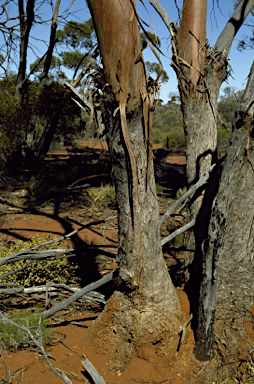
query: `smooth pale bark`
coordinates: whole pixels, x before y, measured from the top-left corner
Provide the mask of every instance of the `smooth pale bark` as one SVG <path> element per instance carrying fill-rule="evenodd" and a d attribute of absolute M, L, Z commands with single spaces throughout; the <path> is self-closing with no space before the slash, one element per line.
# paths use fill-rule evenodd
<path fill-rule="evenodd" d="M 179 52 L 179 57 L 185 60 L 190 65 L 188 72 L 188 78 L 192 83 L 196 85 L 200 77 L 200 73 L 204 74 L 205 58 L 205 50 L 202 48 L 205 46 L 206 34 L 206 23 L 207 5 L 207 1 L 203 0 L 183 0 L 182 18 L 181 25 L 178 34 Z M 190 69 L 192 66 L 195 70 Z"/>
<path fill-rule="evenodd" d="M 197 331 L 199 342 L 196 346 L 196 355 L 201 356 L 211 355 L 213 348 L 213 336 L 214 319 L 217 333 L 228 343 L 228 348 L 233 346 L 242 348 L 239 340 L 244 340 L 247 349 L 250 340 L 246 339 L 244 320 L 250 318 L 250 311 L 254 303 L 254 277 L 253 273 L 254 239 L 253 235 L 254 225 L 254 185 L 253 116 L 253 109 L 251 105 L 254 95 L 254 64 L 252 69 L 244 96 L 234 121 L 232 139 L 223 170 L 218 192 L 213 210 L 208 232 L 208 241 L 204 246 L 203 283 L 202 281 L 199 308 L 199 317 L 205 321 L 199 323 Z M 215 316 L 216 290 L 217 296 L 216 314 Z"/>

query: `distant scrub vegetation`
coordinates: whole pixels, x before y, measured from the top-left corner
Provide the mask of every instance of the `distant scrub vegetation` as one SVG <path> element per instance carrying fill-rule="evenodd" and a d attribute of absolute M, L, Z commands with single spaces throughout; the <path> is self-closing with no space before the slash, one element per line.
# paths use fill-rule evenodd
<path fill-rule="evenodd" d="M 55 145 L 60 142 L 67 146 L 71 146 L 77 138 L 96 138 L 97 131 L 95 123 L 91 124 L 90 117 L 73 102 L 68 91 L 60 84 L 51 80 L 41 84 L 35 81 L 27 83 L 27 88 L 21 105 L 14 96 L 15 84 L 15 74 L 10 74 L 0 79 L 0 160 L 1 170 L 7 169 L 8 173 L 23 163 L 35 164 L 38 170 L 38 161 L 43 160 L 50 146 Z M 162 144 L 164 148 L 180 150 L 185 148 L 186 141 L 183 126 L 183 120 L 179 98 L 174 95 L 167 104 L 163 105 L 161 100 L 158 101 L 153 118 L 153 142 Z M 241 95 L 241 91 L 235 92 L 228 86 L 220 99 L 218 105 L 218 112 L 220 117 L 217 118 L 219 147 L 226 148 L 230 139 L 232 122 L 234 117 L 234 112 Z"/>
<path fill-rule="evenodd" d="M 186 141 L 183 126 L 183 118 L 181 110 L 180 102 L 178 97 L 173 96 L 171 100 L 164 106 L 160 101 L 156 108 L 153 121 L 153 142 L 162 144 L 165 148 L 178 150 L 185 147 Z M 218 133 L 217 131 L 218 144 L 219 150 L 225 150 L 230 140 L 232 123 L 234 118 L 234 114 L 242 93 L 241 91 L 234 92 L 233 88 L 226 87 L 218 103 L 218 112 L 219 116 L 217 119 Z"/>

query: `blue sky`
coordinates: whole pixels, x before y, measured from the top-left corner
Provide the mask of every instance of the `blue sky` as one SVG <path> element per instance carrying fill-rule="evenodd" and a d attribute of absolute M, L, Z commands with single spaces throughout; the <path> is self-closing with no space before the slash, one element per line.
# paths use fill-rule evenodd
<path fill-rule="evenodd" d="M 155 26 L 156 32 L 160 38 L 162 43 L 161 51 L 166 55 L 161 57 L 162 63 L 169 76 L 169 80 L 167 84 L 162 85 L 160 97 L 166 102 L 168 101 L 170 92 L 177 93 L 177 81 L 176 76 L 173 70 L 170 66 L 170 60 L 171 50 L 169 32 L 158 15 L 150 4 L 148 0 L 142 0 L 147 7 L 147 11 L 142 4 L 141 1 L 137 0 L 137 10 L 142 19 L 151 27 L 149 31 L 153 32 L 150 16 L 153 20 Z M 243 26 L 238 33 L 233 43 L 229 56 L 230 62 L 233 70 L 232 74 L 234 79 L 230 77 L 228 83 L 222 85 L 222 89 L 229 85 L 239 89 L 243 89 L 253 60 L 253 50 L 247 50 L 240 53 L 236 48 L 239 39 L 245 35 L 250 35 L 251 31 L 248 27 Z M 211 46 L 214 45 L 220 33 L 224 27 L 227 21 L 233 12 L 233 2 L 230 0 L 220 0 L 220 10 L 215 3 L 215 9 L 212 11 L 213 1 L 208 0 L 207 33 L 207 38 Z M 82 22 L 88 19 L 90 15 L 84 0 L 62 0 L 60 10 L 60 14 L 73 3 L 70 10 L 74 14 L 68 17 L 69 20 L 75 20 Z M 163 6 L 169 15 L 172 21 L 177 21 L 178 15 L 174 0 L 160 0 Z M 31 34 L 42 40 L 48 41 L 50 30 L 49 24 L 48 26 L 41 25 L 33 30 Z M 39 40 L 35 40 L 31 39 L 31 42 L 37 55 L 40 56 L 46 51 L 46 44 Z M 151 51 L 147 48 L 144 52 L 145 61 L 157 61 Z M 28 57 L 28 65 L 36 60 L 34 53 L 30 50 Z M 50 18 L 50 8 L 45 6 L 43 10 L 44 13 L 43 18 Z M 182 5 L 182 0 L 176 0 L 180 9 Z M 72 73 L 68 73 L 68 77 L 72 77 Z M 13 4 L 13 12 L 16 11 Z"/>

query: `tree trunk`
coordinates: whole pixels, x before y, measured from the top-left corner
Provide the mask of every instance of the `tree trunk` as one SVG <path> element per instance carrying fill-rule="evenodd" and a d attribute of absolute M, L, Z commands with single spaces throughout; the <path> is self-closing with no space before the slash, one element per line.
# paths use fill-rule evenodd
<path fill-rule="evenodd" d="M 22 91 L 23 86 L 23 82 L 25 78 L 27 62 L 27 52 L 29 36 L 33 21 L 34 21 L 34 4 L 35 0 L 28 0 L 26 10 L 26 17 L 25 17 L 23 0 L 19 0 L 19 4 L 20 26 L 20 38 L 19 69 L 17 79 L 16 81 L 15 96 L 20 96 Z"/>
<path fill-rule="evenodd" d="M 215 305 L 215 298 L 218 282 L 218 256 L 222 262 L 219 280 L 218 299 L 218 315 L 227 320 L 227 324 L 236 322 L 242 328 L 241 322 L 244 316 L 248 316 L 248 311 L 253 300 L 253 293 L 247 291 L 253 286 L 253 270 L 249 259 L 253 256 L 253 239 L 251 235 L 253 220 L 253 176 L 249 174 L 254 170 L 249 161 L 248 148 L 251 135 L 248 116 L 252 113 L 248 105 L 244 105 L 238 115 L 244 117 L 235 127 L 232 144 L 223 171 L 219 192 L 216 198 L 216 187 L 218 180 L 218 175 L 214 174 L 210 181 L 203 198 L 200 191 L 198 201 L 191 205 L 191 213 L 193 217 L 199 212 L 206 212 L 204 219 L 198 218 L 195 228 L 196 242 L 196 250 L 194 260 L 191 267 L 191 278 L 186 287 L 188 293 L 193 314 L 193 323 L 196 339 L 195 356 L 202 360 L 210 359 L 213 355 L 213 348 L 214 336 L 213 328 Z M 194 32 L 194 23 L 192 17 L 186 17 L 195 13 L 195 9 L 189 10 L 187 6 L 183 8 L 184 13 L 182 18 L 183 23 L 178 33 L 168 16 L 157 0 L 149 0 L 158 11 L 168 28 L 172 36 L 173 56 L 173 65 L 177 75 L 184 120 L 184 126 L 187 137 L 187 175 L 189 184 L 193 184 L 211 165 L 211 161 L 216 160 L 216 149 L 217 135 L 216 120 L 218 115 L 216 105 L 220 87 L 227 76 L 227 55 L 236 34 L 254 5 L 254 0 L 242 0 L 238 5 L 234 13 L 219 36 L 214 49 L 210 48 L 206 42 L 202 43 L 202 34 L 200 29 L 197 37 Z M 233 288 L 238 280 L 243 293 L 247 293 L 248 297 L 241 300 L 240 290 Z M 245 101 L 249 103 L 254 99 L 249 87 L 248 96 Z M 200 0 L 192 0 L 184 3 L 197 6 Z M 204 66 L 202 57 L 195 61 L 195 52 L 205 57 Z M 233 302 L 237 312 L 241 314 L 238 320 L 233 312 Z M 203 27 L 202 12 L 197 12 L 201 17 L 200 22 Z M 216 201 L 211 215 L 209 210 Z M 239 281 L 239 274 L 245 277 Z M 237 295 L 234 301 L 233 291 Z M 246 254 L 248 258 L 241 259 Z M 197 42 L 200 43 L 197 51 Z M 239 242 L 239 233 L 242 238 Z M 232 333 L 229 327 L 227 332 Z M 234 271 L 228 273 L 233 267 Z M 208 225 L 210 219 L 209 232 Z"/>
<path fill-rule="evenodd" d="M 253 289 L 254 285 L 253 265 L 254 247 L 253 235 L 254 223 L 254 191 L 253 110 L 251 103 L 253 99 L 254 75 L 254 65 L 253 65 L 243 100 L 234 120 L 232 138 L 223 170 L 218 192 L 213 210 L 208 233 L 208 240 L 203 245 L 204 254 L 203 277 L 201 288 L 199 307 L 199 323 L 197 334 L 196 354 L 198 358 L 211 356 L 213 349 L 213 336 L 214 318 L 216 322 L 216 331 L 222 339 L 226 340 L 228 350 L 233 347 L 240 353 L 244 348 L 240 341 L 245 342 L 246 350 L 254 342 L 253 333 L 251 335 L 251 324 L 248 319 L 253 321 L 254 297 Z M 217 295 L 216 316 L 215 313 L 216 290 Z"/>
<path fill-rule="evenodd" d="M 218 116 L 217 105 L 217 101 L 221 84 L 227 77 L 227 58 L 221 53 L 215 53 L 208 45 L 202 46 L 205 53 L 205 65 L 203 73 L 200 72 L 199 78 L 196 85 L 189 79 L 189 75 L 185 69 L 185 64 L 180 61 L 178 57 L 178 44 L 176 35 L 174 39 L 177 54 L 173 56 L 176 71 L 178 78 L 178 84 L 181 100 L 181 107 L 183 115 L 183 123 L 186 136 L 187 176 L 189 186 L 195 184 L 202 175 L 210 168 L 211 164 L 217 161 L 217 120 Z M 191 212 L 192 218 L 195 218 L 199 212 L 203 198 L 201 194 L 200 197 L 191 204 Z"/>
<path fill-rule="evenodd" d="M 120 268 L 121 289 L 115 292 L 107 304 L 104 310 L 88 333 L 84 341 L 85 345 L 98 351 L 106 351 L 117 363 L 121 367 L 125 366 L 138 347 L 146 343 L 160 341 L 165 331 L 173 335 L 178 333 L 181 311 L 178 297 L 167 270 L 160 246 L 159 215 L 153 167 L 146 135 L 147 107 L 146 101 L 149 97 L 146 90 L 139 35 L 133 3 L 118 0 L 105 4 L 104 0 L 95 2 L 91 0 L 89 4 L 101 51 L 106 79 L 111 86 L 111 104 L 105 101 L 105 125 L 108 130 L 109 149 L 112 160 L 114 181 L 116 188 L 116 198 L 118 207 L 119 239 L 118 260 Z M 127 112 L 123 117 L 123 106 L 127 103 Z M 126 133 L 125 122 L 127 126 L 128 139 Z"/>
<path fill-rule="evenodd" d="M 51 63 L 53 52 L 53 51 L 55 44 L 55 39 L 57 27 L 57 21 L 59 9 L 60 4 L 61 0 L 56 0 L 55 8 L 53 14 L 51 26 L 51 32 L 50 37 L 49 46 L 46 57 L 42 74 L 41 73 L 40 81 L 41 81 L 46 78 L 47 78 Z"/>
<path fill-rule="evenodd" d="M 178 296 L 169 276 L 162 253 L 160 242 L 159 223 L 159 215 L 153 169 L 153 164 L 151 164 L 149 185 L 147 185 L 147 150 L 144 140 L 142 112 L 140 108 L 132 115 L 128 125 L 131 142 L 135 142 L 134 154 L 137 156 L 140 151 L 137 163 L 137 168 L 139 187 L 139 204 L 136 197 L 132 195 L 130 165 L 126 158 L 126 150 L 120 130 L 120 121 L 116 121 L 109 135 L 109 149 L 113 164 L 113 172 L 116 189 L 116 196 L 118 207 L 119 229 L 119 240 L 118 261 L 120 266 L 121 292 L 117 291 L 109 301 L 104 311 L 86 337 L 85 345 L 89 344 L 98 350 L 105 350 L 119 360 L 126 363 L 138 346 L 146 343 L 159 341 L 162 337 L 164 332 L 169 332 L 173 334 L 179 332 L 180 308 Z"/>

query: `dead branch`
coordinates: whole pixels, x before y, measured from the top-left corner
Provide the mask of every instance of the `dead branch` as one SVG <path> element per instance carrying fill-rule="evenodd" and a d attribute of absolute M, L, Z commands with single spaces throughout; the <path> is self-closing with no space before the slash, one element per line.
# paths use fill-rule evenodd
<path fill-rule="evenodd" d="M 99 54 L 100 53 L 98 47 L 97 47 L 93 53 L 91 57 L 88 62 L 79 75 L 72 85 L 75 89 L 76 88 L 82 79 L 86 74 L 88 70 L 92 67 L 94 67 L 96 63 L 96 60 L 95 60 Z"/>
<path fill-rule="evenodd" d="M 179 199 L 175 202 L 163 216 L 160 221 L 160 226 L 165 222 L 179 205 L 192 195 L 202 186 L 206 183 L 210 176 L 210 175 L 215 167 L 216 165 L 216 163 L 210 167 L 194 186 L 193 186 Z M 193 222 L 192 220 L 192 222 L 187 225 L 189 225 Z M 186 230 L 190 228 L 190 227 L 186 229 Z M 194 225 L 193 223 L 192 227 Z"/>
<path fill-rule="evenodd" d="M 42 293 L 47 292 L 47 285 L 31 287 L 26 288 L 13 283 L 4 283 L 0 284 L 0 294 L 15 294 L 20 293 L 27 294 Z M 80 292 L 81 288 L 74 287 L 59 283 L 50 283 L 50 294 L 52 293 L 55 295 L 59 294 L 59 291 L 66 292 L 71 292 L 73 293 Z M 82 296 L 84 298 L 92 301 L 99 302 L 106 304 L 105 297 L 104 295 L 98 292 L 94 291 L 90 291 Z M 44 299 L 44 296 L 40 296 L 40 298 Z M 1 287 L 6 287 L 2 289 Z"/>
<path fill-rule="evenodd" d="M 58 371 L 53 365 L 50 361 L 42 345 L 42 342 L 37 341 L 29 329 L 29 328 L 22 325 L 16 323 L 10 319 L 8 319 L 0 310 L 0 316 L 3 320 L 20 329 L 27 333 L 35 345 L 38 347 L 42 354 L 45 360 L 49 366 L 52 371 L 66 383 L 68 384 L 72 384 L 71 380 L 63 373 Z"/>
<path fill-rule="evenodd" d="M 37 252 L 31 249 L 27 250 L 25 250 L 9 255 L 6 256 L 0 260 L 0 266 L 10 263 L 26 259 L 37 260 L 45 259 L 45 258 L 68 254 L 68 256 L 73 253 L 74 249 L 60 247 L 58 248 L 54 248 Z"/>
<path fill-rule="evenodd" d="M 185 232 L 194 226 L 196 222 L 196 218 L 189 223 L 182 227 L 183 228 L 178 229 L 168 236 L 161 241 L 161 245 L 163 246 L 167 243 L 172 240 L 177 236 L 180 234 Z"/>
<path fill-rule="evenodd" d="M 98 126 L 100 137 L 105 130 L 105 124 L 104 124 L 101 110 L 99 104 L 94 105 L 90 102 L 74 88 L 74 83 L 73 86 L 66 82 L 64 82 L 64 86 L 68 88 L 72 93 L 74 96 L 73 100 L 78 104 L 80 108 L 84 109 L 87 113 L 91 115 L 91 113 L 94 109 L 95 117 L 95 119 Z"/>
<path fill-rule="evenodd" d="M 64 309 L 69 305 L 71 304 L 81 297 L 89 292 L 94 290 L 112 280 L 113 279 L 113 275 L 115 271 L 114 271 L 99 280 L 88 285 L 84 287 L 70 297 L 65 300 L 57 305 L 43 312 L 42 313 L 43 318 L 47 318 Z"/>
<path fill-rule="evenodd" d="M 92 104 L 85 98 L 70 84 L 66 82 L 63 82 L 64 86 L 70 90 L 74 95 L 77 99 L 78 97 L 79 102 L 81 105 L 86 111 L 86 112 L 90 114 L 91 108 L 92 108 Z"/>
<path fill-rule="evenodd" d="M 81 362 L 83 363 L 82 364 L 85 368 L 92 378 L 95 384 L 106 384 L 102 376 L 99 375 L 99 374 L 90 361 L 83 355 L 84 356 L 86 360 Z"/>
<path fill-rule="evenodd" d="M 172 22 L 170 18 L 165 10 L 161 4 L 159 0 L 149 0 L 149 2 L 154 8 L 160 16 L 162 19 L 164 23 L 168 29 L 172 37 L 175 35 L 174 31 L 172 27 Z"/>
<path fill-rule="evenodd" d="M 161 241 L 161 244 L 162 246 L 173 239 L 178 235 L 185 232 L 194 226 L 195 226 L 198 217 L 200 219 L 210 211 L 210 208 L 207 208 L 199 214 L 198 213 L 197 217 L 187 224 L 181 228 L 178 229 L 168 236 Z"/>

